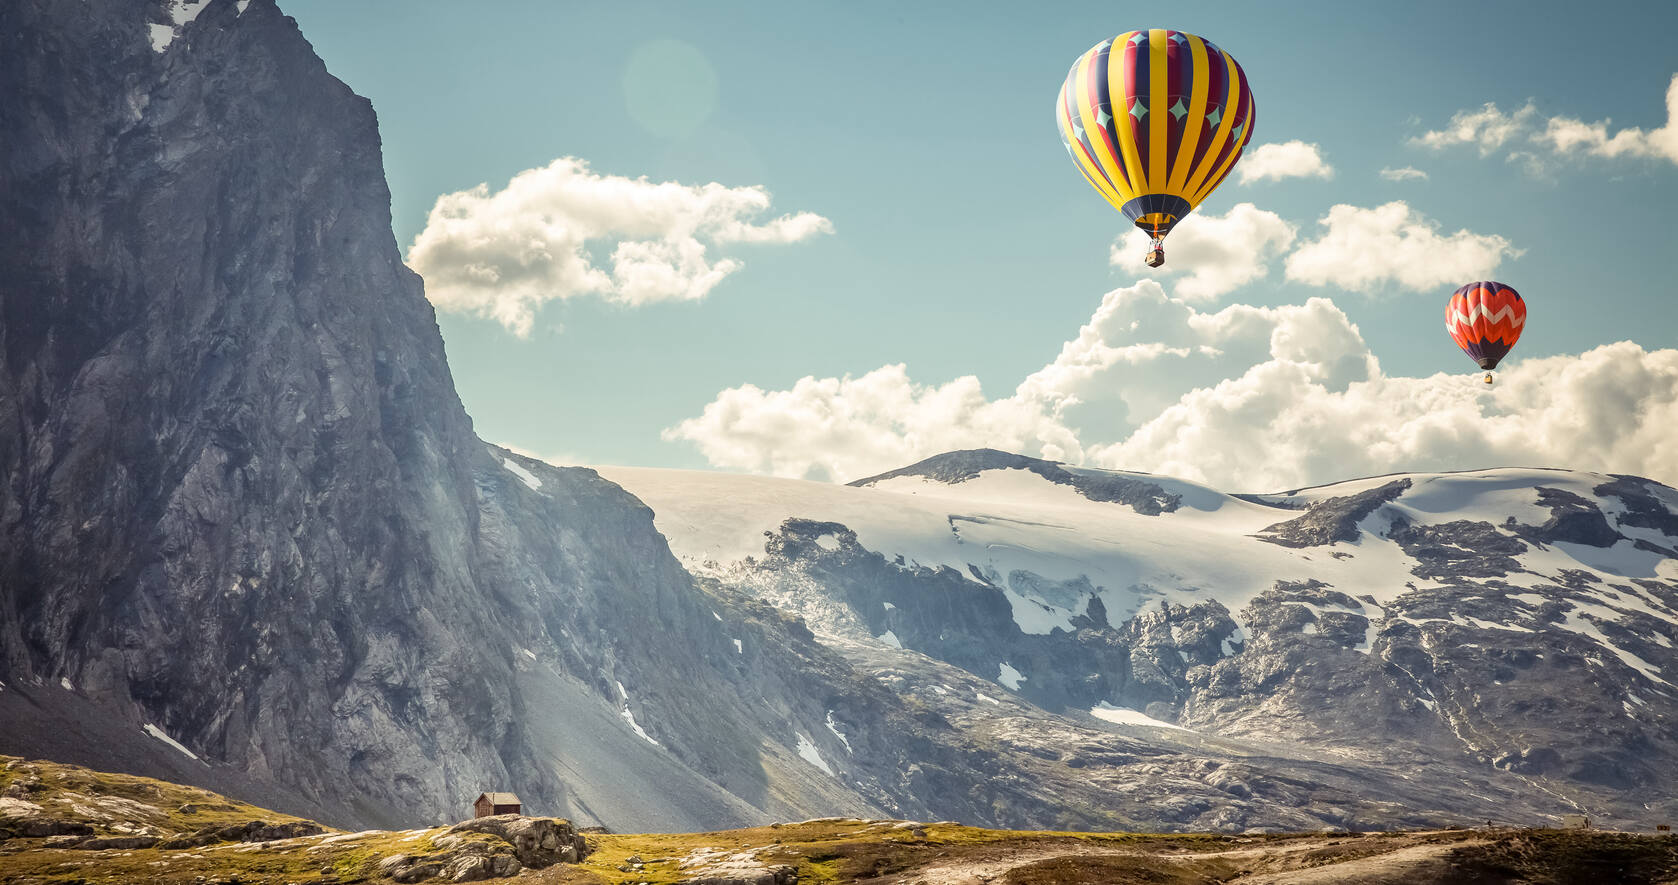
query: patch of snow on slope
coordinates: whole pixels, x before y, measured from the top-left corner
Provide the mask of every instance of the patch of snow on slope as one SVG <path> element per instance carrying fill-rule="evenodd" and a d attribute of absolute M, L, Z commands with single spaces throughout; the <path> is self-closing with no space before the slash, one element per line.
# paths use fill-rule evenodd
<path fill-rule="evenodd" d="M 662 746 L 659 742 L 648 734 L 637 722 L 630 708 L 630 698 L 621 682 L 617 682 L 616 686 L 622 697 L 622 707 L 619 714 L 636 734 L 654 746 Z"/>
<path fill-rule="evenodd" d="M 182 26 L 192 21 L 207 7 L 209 0 L 171 0 L 170 9 L 171 18 L 177 27 Z"/>
<path fill-rule="evenodd" d="M 148 24 L 149 38 L 153 51 L 157 53 L 165 52 L 175 36 L 175 29 L 172 25 L 160 24 Z"/>
<path fill-rule="evenodd" d="M 1011 607 L 1014 622 L 1024 634 L 1047 635 L 1058 629 L 1072 633 L 1073 612 L 1016 592 L 1010 585 L 1000 588 Z"/>
<path fill-rule="evenodd" d="M 183 27 L 192 21 L 207 7 L 209 0 L 170 0 L 169 13 L 173 24 L 148 24 L 148 32 L 152 48 L 155 53 L 164 53 Z"/>
<path fill-rule="evenodd" d="M 826 533 L 819 536 L 815 539 L 815 543 L 824 550 L 831 552 L 837 550 L 841 545 L 838 539 L 831 533 Z"/>
<path fill-rule="evenodd" d="M 826 717 L 826 724 L 828 729 L 835 735 L 845 748 L 848 753 L 854 752 L 853 751 L 846 735 L 839 729 L 834 716 L 834 711 L 828 710 Z"/>
<path fill-rule="evenodd" d="M 1102 701 L 1088 712 L 1093 716 L 1113 724 L 1151 726 L 1186 731 L 1190 730 L 1178 725 L 1154 719 L 1139 711 L 1114 706 Z"/>
<path fill-rule="evenodd" d="M 75 687 L 67 677 L 61 677 L 60 684 L 61 688 L 67 691 L 74 691 Z"/>
<path fill-rule="evenodd" d="M 1019 691 L 1021 682 L 1027 678 L 1019 671 L 1006 662 L 1000 662 L 997 682 L 1012 690 Z"/>
<path fill-rule="evenodd" d="M 975 692 L 977 700 L 997 706 L 1001 706 L 1001 702 L 998 700 L 980 692 Z"/>
<path fill-rule="evenodd" d="M 1248 639 L 1245 630 L 1238 624 L 1230 635 L 1221 641 L 1222 656 L 1227 657 L 1233 656 L 1238 652 L 1234 645 L 1238 644 L 1244 647 Z"/>
<path fill-rule="evenodd" d="M 738 654 L 743 654 L 743 645 L 742 640 L 736 638 L 732 640 L 736 648 Z"/>
<path fill-rule="evenodd" d="M 1529 633 L 1537 632 L 1531 628 L 1514 624 L 1500 624 L 1462 615 L 1454 614 L 1451 621 L 1467 625 L 1472 625 L 1485 630 L 1498 630 Z"/>
<path fill-rule="evenodd" d="M 528 487 L 533 490 L 539 490 L 542 484 L 540 479 L 526 469 L 509 458 L 503 458 L 503 466 L 514 474 Z"/>
<path fill-rule="evenodd" d="M 149 735 L 172 747 L 183 754 L 196 761 L 203 761 L 189 749 L 174 739 L 154 724 L 147 724 L 142 727 Z"/>
<path fill-rule="evenodd" d="M 1563 620 L 1556 626 L 1590 638 L 1614 654 L 1625 664 L 1652 681 L 1671 686 L 1671 682 L 1661 676 L 1662 671 L 1640 657 L 1622 648 L 1602 632 L 1596 623 L 1595 619 L 1612 620 L 1619 614 L 1614 609 L 1570 599 L 1576 607 L 1564 615 Z"/>
<path fill-rule="evenodd" d="M 875 639 L 878 641 L 892 648 L 903 648 L 902 644 L 892 631 L 888 630 Z"/>
<path fill-rule="evenodd" d="M 237 14 L 241 16 L 249 4 L 250 0 L 237 0 L 236 5 Z"/>
<path fill-rule="evenodd" d="M 812 740 L 801 732 L 795 732 L 797 739 L 797 753 L 801 758 L 830 776 L 834 776 L 834 772 L 821 756 L 818 749 L 814 744 Z"/>

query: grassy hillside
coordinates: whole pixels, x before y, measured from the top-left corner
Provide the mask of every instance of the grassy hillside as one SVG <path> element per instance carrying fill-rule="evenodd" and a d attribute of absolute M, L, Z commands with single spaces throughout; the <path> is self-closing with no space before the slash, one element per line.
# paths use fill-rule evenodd
<path fill-rule="evenodd" d="M 1594 831 L 1466 830 L 1377 834 L 1321 834 L 1233 836 L 1060 833 L 985 830 L 952 824 L 832 819 L 702 834 L 593 834 L 586 837 L 590 853 L 581 863 L 513 864 L 478 860 L 528 856 L 501 835 L 440 828 L 342 833 L 191 787 L 0 755 L 0 881 L 11 883 L 334 883 L 477 880 L 517 866 L 517 882 L 598 885 L 703 881 L 755 882 L 764 885 L 848 883 L 1071 885 L 1103 883 L 1381 883 L 1385 882 L 1678 883 L 1678 838 Z"/>

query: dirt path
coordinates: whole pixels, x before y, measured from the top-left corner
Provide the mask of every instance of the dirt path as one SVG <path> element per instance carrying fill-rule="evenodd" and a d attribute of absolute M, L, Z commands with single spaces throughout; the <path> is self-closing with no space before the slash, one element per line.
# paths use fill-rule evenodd
<path fill-rule="evenodd" d="M 905 873 L 894 881 L 907 885 L 985 885 L 1001 878 L 1010 871 L 1048 861 L 1127 857 L 1144 858 L 1156 862 L 1188 864 L 1208 860 L 1275 859 L 1319 850 L 1325 847 L 1343 843 L 1310 840 L 1297 843 L 1272 843 L 1219 851 L 1151 851 L 1119 846 L 1067 845 L 1014 853 L 1003 857 L 967 860 L 928 867 Z M 1336 878 L 1333 874 L 1323 878 L 1288 878 L 1317 870 L 1293 871 L 1231 880 L 1243 883 L 1301 883 L 1362 882 L 1366 880 Z M 1369 861 L 1426 848 L 1442 855 L 1463 842 L 1440 846 L 1413 846 L 1383 853 L 1375 858 L 1362 858 L 1358 861 Z M 1347 868 L 1347 864 L 1338 863 L 1319 868 L 1325 871 Z M 1399 880 L 1369 879 L 1370 883 Z"/>
<path fill-rule="evenodd" d="M 1487 844 L 1483 841 L 1416 845 L 1374 855 L 1307 869 L 1273 873 L 1233 880 L 1244 885 L 1360 885 L 1383 885 L 1443 880 L 1453 869 L 1448 856 L 1462 848 Z"/>

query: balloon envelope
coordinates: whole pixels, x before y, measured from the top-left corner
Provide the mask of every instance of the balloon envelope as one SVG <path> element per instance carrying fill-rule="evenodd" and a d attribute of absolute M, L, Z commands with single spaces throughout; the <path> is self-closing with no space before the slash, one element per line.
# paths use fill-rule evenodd
<path fill-rule="evenodd" d="M 1446 309 L 1446 329 L 1458 346 L 1483 369 L 1490 371 L 1507 355 L 1518 340 L 1524 328 L 1526 313 L 1525 301 L 1513 288 L 1499 282 L 1481 281 L 1461 286 L 1451 297 Z"/>
<path fill-rule="evenodd" d="M 1064 144 L 1084 178 L 1115 207 L 1151 236 L 1162 237 L 1221 183 L 1239 159 L 1253 132 L 1254 101 L 1242 68 L 1229 54 L 1201 37 L 1172 29 L 1130 31 L 1092 47 L 1073 64 L 1056 103 L 1056 118 Z"/>

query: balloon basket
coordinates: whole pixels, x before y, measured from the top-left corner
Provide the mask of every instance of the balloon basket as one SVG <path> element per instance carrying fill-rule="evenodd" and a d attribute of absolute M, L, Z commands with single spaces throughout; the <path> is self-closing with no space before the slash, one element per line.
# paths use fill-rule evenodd
<path fill-rule="evenodd" d="M 1483 377 L 1482 380 L 1485 385 L 1490 386 L 1494 384 L 1494 377 L 1491 372 L 1487 372 Z"/>
<path fill-rule="evenodd" d="M 1151 250 L 1146 254 L 1145 261 L 1147 266 L 1156 268 L 1162 266 L 1165 260 L 1163 249 L 1156 248 Z"/>

